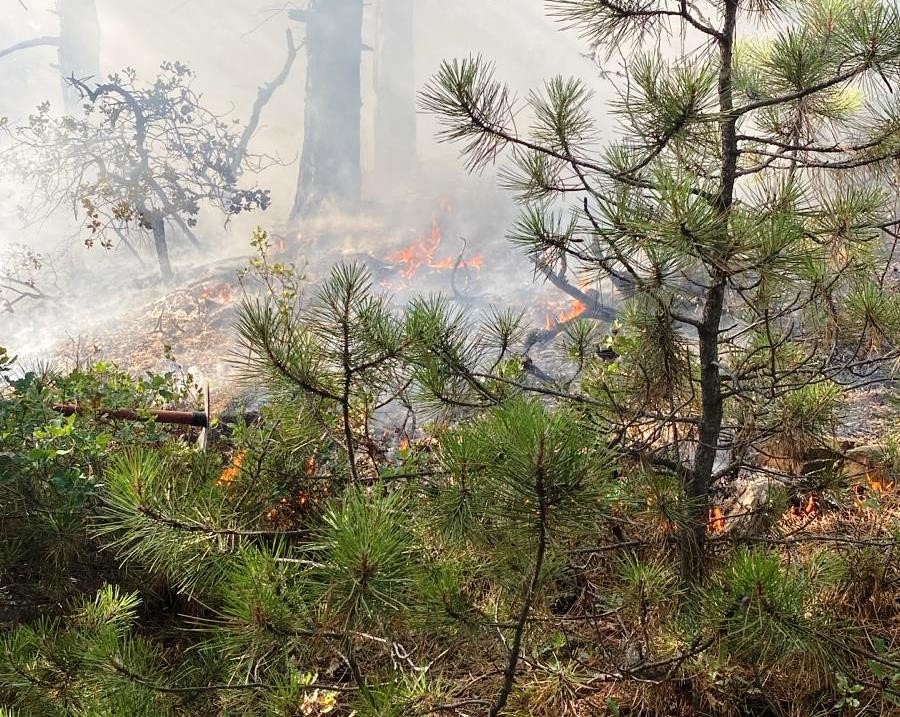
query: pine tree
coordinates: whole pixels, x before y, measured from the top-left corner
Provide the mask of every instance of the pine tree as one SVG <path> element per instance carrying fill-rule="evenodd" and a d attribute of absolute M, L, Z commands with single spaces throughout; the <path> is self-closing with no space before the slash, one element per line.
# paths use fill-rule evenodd
<path fill-rule="evenodd" d="M 479 170 L 507 149 L 512 159 L 504 177 L 525 205 L 522 219 L 510 233 L 543 271 L 557 273 L 570 267 L 584 279 L 611 278 L 629 299 L 615 351 L 624 355 L 617 375 L 599 377 L 591 391 L 619 432 L 621 449 L 678 478 L 684 499 L 680 536 L 681 573 L 688 581 L 701 578 L 710 490 L 717 479 L 738 471 L 747 452 L 795 441 L 778 409 L 802 402 L 809 392 L 834 380 L 851 389 L 850 371 L 893 357 L 900 324 L 900 301 L 885 281 L 899 224 L 893 210 L 900 121 L 894 90 L 900 57 L 897 8 L 877 2 L 744 3 L 734 0 L 699 5 L 578 0 L 549 0 L 549 13 L 588 42 L 600 58 L 630 55 L 615 82 L 620 97 L 609 108 L 622 130 L 602 148 L 590 90 L 582 81 L 556 77 L 524 101 L 532 121 L 529 133 L 518 133 L 514 119 L 520 109 L 507 86 L 496 80 L 490 63 L 480 56 L 446 62 L 422 95 L 422 106 L 444 121 L 443 139 L 462 143 L 469 168 Z M 657 48 L 666 37 L 682 34 L 695 48 L 670 61 Z M 766 34 L 757 29 L 757 19 L 776 29 Z"/>

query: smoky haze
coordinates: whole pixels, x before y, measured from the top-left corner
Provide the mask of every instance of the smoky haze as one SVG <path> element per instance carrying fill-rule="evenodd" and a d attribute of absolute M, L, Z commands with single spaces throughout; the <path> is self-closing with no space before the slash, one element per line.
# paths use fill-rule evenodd
<path fill-rule="evenodd" d="M 162 61 L 179 59 L 194 71 L 193 88 L 202 94 L 204 105 L 221 116 L 246 123 L 259 87 L 273 80 L 286 61 L 285 31 L 290 28 L 299 44 L 305 27 L 289 14 L 305 5 L 239 0 L 69 0 L 87 11 L 95 5 L 99 29 L 99 68 L 101 77 L 126 67 L 135 68 L 141 81 L 154 80 Z M 134 288 L 136 276 L 150 283 L 154 262 L 150 248 L 140 245 L 146 264 L 141 268 L 119 244 L 110 250 L 84 247 L 83 217 L 75 218 L 70 204 L 48 217 L 19 217 L 15 207 L 27 201 L 27 189 L 8 176 L 2 187 L 8 199 L 0 210 L 0 250 L 25 245 L 51 258 L 60 296 L 0 314 L 0 344 L 27 356 L 48 355 L 62 340 L 95 330 L 124 310 L 148 300 L 146 292 Z M 497 73 L 520 98 L 555 74 L 580 76 L 601 95 L 596 98 L 599 121 L 610 90 L 579 38 L 562 30 L 545 15 L 542 0 L 414 0 L 414 79 L 417 92 L 445 59 L 480 53 L 496 63 Z M 377 3 L 371 2 L 364 10 L 361 74 L 361 133 L 362 210 L 352 220 L 397 230 L 426 232 L 436 196 L 479 197 L 479 201 L 456 201 L 454 233 L 467 233 L 480 254 L 509 253 L 502 233 L 515 212 L 511 197 L 496 188 L 496 174 L 491 168 L 479 176 L 468 176 L 458 158 L 458 147 L 440 144 L 435 138 L 438 127 L 433 118 L 418 113 L 415 120 L 417 175 L 406 187 L 394 187 L 406 197 L 402 206 L 373 208 L 372 202 L 385 187 L 375 168 L 379 138 L 375 118 L 377 73 L 390 88 L 393 77 L 409 77 L 409 68 L 387 65 L 377 42 Z M 279 160 L 250 181 L 272 191 L 268 211 L 243 214 L 224 225 L 222 215 L 201 211 L 197 235 L 203 246 L 199 256 L 173 240 L 173 263 L 182 271 L 196 262 L 249 254 L 249 238 L 254 226 L 286 227 L 295 197 L 303 139 L 307 58 L 302 48 L 285 82 L 266 106 L 249 151 Z M 48 100 L 55 114 L 64 110 L 64 88 L 60 76 L 58 47 L 51 44 L 25 49 L 0 57 L 0 112 L 12 128 L 23 123 L 38 104 Z M 0 49 L 35 38 L 58 36 L 61 17 L 55 0 L 5 0 L 0 25 Z M 368 237 L 364 247 L 354 247 L 358 234 L 335 248 L 313 244 L 298 251 L 312 262 L 325 262 L 356 249 L 377 254 L 378 237 Z M 310 235 L 302 220 L 291 225 L 299 236 Z M 522 282 L 529 281 L 528 265 L 522 262 Z M 493 271 L 489 261 L 481 272 Z"/>

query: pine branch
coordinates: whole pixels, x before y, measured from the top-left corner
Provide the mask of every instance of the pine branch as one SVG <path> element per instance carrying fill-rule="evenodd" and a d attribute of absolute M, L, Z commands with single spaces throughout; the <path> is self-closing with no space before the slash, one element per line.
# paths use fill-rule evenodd
<path fill-rule="evenodd" d="M 533 603 L 536 597 L 542 571 L 547 544 L 548 505 L 544 481 L 545 437 L 541 434 L 535 469 L 535 490 L 538 500 L 537 546 L 535 555 L 533 572 L 523 598 L 522 606 L 517 620 L 512 642 L 508 650 L 508 657 L 502 686 L 489 711 L 489 717 L 498 717 L 505 707 L 514 685 L 524 632 Z"/>
<path fill-rule="evenodd" d="M 206 692 L 229 691 L 243 691 L 272 690 L 277 689 L 279 685 L 260 682 L 229 683 L 173 687 L 161 684 L 132 671 L 117 659 L 112 659 L 110 665 L 115 671 L 129 680 L 153 691 L 165 694 L 189 694 Z M 351 693 L 357 691 L 357 688 L 339 684 L 311 682 L 310 683 L 296 686 L 305 691 L 325 690 L 335 692 Z"/>

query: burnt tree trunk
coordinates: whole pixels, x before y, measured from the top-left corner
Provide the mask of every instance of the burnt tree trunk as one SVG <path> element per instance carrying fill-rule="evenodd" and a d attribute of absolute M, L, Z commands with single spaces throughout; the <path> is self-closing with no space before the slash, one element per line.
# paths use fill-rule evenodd
<path fill-rule="evenodd" d="M 363 0 L 312 0 L 306 10 L 290 12 L 290 18 L 306 23 L 307 78 L 306 83 L 304 137 L 297 191 L 291 215 L 295 218 L 316 212 L 326 202 L 345 207 L 358 206 L 361 189 L 361 89 L 360 66 L 363 46 L 362 41 Z"/>
<path fill-rule="evenodd" d="M 381 192 L 389 196 L 408 190 L 414 182 L 417 168 L 416 147 L 416 108 L 414 0 L 380 0 L 378 5 L 377 26 L 376 64 L 375 159 L 374 175 Z"/>
<path fill-rule="evenodd" d="M 161 275 L 164 281 L 170 281 L 173 276 L 167 245 L 165 223 L 164 217 L 158 214 L 153 216 L 151 223 L 154 244 Z"/>
<path fill-rule="evenodd" d="M 66 78 L 73 76 L 80 79 L 91 77 L 99 79 L 100 69 L 100 27 L 95 0 L 58 0 L 57 7 L 60 25 L 58 60 L 59 70 L 62 76 L 64 104 L 67 112 L 76 114 L 80 109 L 82 100 L 78 91 L 66 82 Z"/>

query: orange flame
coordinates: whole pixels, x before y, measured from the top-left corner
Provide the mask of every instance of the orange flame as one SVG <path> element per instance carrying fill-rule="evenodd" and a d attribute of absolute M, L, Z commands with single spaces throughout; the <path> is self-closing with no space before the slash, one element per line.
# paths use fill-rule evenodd
<path fill-rule="evenodd" d="M 726 530 L 726 520 L 724 512 L 720 506 L 712 506 L 709 511 L 709 518 L 707 528 L 709 533 L 716 534 L 723 534 Z"/>
<path fill-rule="evenodd" d="M 410 280 L 420 268 L 425 267 L 440 270 L 445 270 L 457 268 L 468 268 L 481 269 L 484 259 L 480 254 L 467 259 L 446 258 L 437 260 L 434 257 L 442 241 L 442 234 L 436 215 L 432 220 L 432 227 L 429 235 L 398 251 L 388 255 L 386 260 L 404 265 L 401 276 Z"/>
<path fill-rule="evenodd" d="M 893 481 L 889 481 L 884 470 L 878 469 L 866 471 L 866 480 L 871 490 L 876 493 L 888 493 L 893 491 L 895 485 Z"/>
<path fill-rule="evenodd" d="M 810 494 L 803 506 L 791 506 L 790 513 L 793 517 L 800 518 L 804 518 L 813 516 L 817 514 L 819 509 L 818 500 L 815 494 Z"/>
<path fill-rule="evenodd" d="M 560 324 L 573 320 L 585 312 L 587 307 L 581 300 L 573 300 L 570 309 L 555 317 L 548 310 L 545 320 L 545 329 L 549 330 Z"/>
<path fill-rule="evenodd" d="M 239 451 L 234 457 L 231 463 L 220 475 L 216 482 L 217 486 L 227 486 L 234 482 L 240 473 L 243 462 L 245 458 L 245 451 Z"/>
<path fill-rule="evenodd" d="M 403 264 L 406 268 L 400 273 L 406 278 L 412 278 L 420 267 L 431 263 L 434 255 L 442 240 L 441 230 L 436 217 L 433 217 L 430 235 L 397 252 L 387 256 L 387 260 Z"/>

